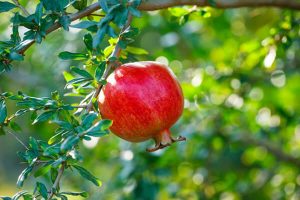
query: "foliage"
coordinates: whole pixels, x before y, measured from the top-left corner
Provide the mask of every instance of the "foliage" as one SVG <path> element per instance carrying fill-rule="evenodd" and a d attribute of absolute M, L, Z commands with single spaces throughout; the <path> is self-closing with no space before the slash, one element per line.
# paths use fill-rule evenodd
<path fill-rule="evenodd" d="M 6 132 L 7 136 L 1 137 L 1 160 L 8 159 L 13 165 L 4 169 L 11 169 L 9 180 L 15 180 L 15 161 L 11 146 L 15 144 L 15 140 L 9 140 L 11 132 L 20 138 L 31 132 L 26 151 L 18 153 L 27 166 L 21 173 L 18 180 L 19 186 L 27 178 L 27 187 L 35 192 L 20 191 L 12 197 L 3 197 L 3 199 L 30 199 L 34 196 L 46 199 L 52 191 L 57 198 L 64 199 L 69 196 L 79 196 L 91 199 L 269 199 L 299 199 L 299 133 L 300 109 L 298 98 L 300 90 L 299 79 L 299 13 L 287 10 L 261 9 L 218 10 L 211 8 L 199 8 L 191 6 L 177 7 L 158 12 L 144 13 L 142 18 L 134 18 L 133 25 L 139 27 L 141 33 L 135 28 L 120 31 L 126 22 L 128 11 L 135 16 L 141 15 L 135 5 L 127 7 L 125 3 L 115 6 L 115 2 L 98 1 L 103 9 L 93 15 L 86 16 L 78 22 L 72 24 L 68 13 L 84 9 L 92 1 L 57 1 L 56 5 L 47 1 L 35 2 L 34 15 L 24 16 L 14 4 L 0 4 L 0 12 L 12 10 L 4 15 L 11 15 L 13 24 L 10 39 L 1 43 L 1 71 L 12 71 L 1 75 L 0 123 L 2 135 Z M 105 84 L 104 74 L 109 64 L 128 61 L 150 59 L 168 63 L 181 82 L 185 98 L 185 113 L 172 130 L 187 137 L 188 141 L 153 154 L 144 153 L 146 144 L 130 144 L 114 137 L 106 137 L 111 121 L 103 120 L 95 111 L 86 111 L 85 106 L 92 101 L 93 109 L 97 109 L 93 95 L 99 85 Z M 67 33 L 57 32 L 51 39 L 44 30 L 57 23 L 63 26 Z M 68 176 L 59 187 L 51 190 L 62 166 Z M 43 43 L 24 54 L 23 48 L 32 40 Z M 117 46 L 123 48 L 119 58 L 111 55 Z M 100 189 L 82 181 L 83 177 L 98 186 L 104 185 Z M 101 137 L 99 144 L 92 150 L 85 148 L 97 141 Z M 24 35 L 19 33 L 19 27 L 26 27 Z M 85 30 L 74 34 L 74 28 Z M 68 42 L 77 48 L 68 48 Z M 93 174 L 99 175 L 102 183 Z M 60 73 L 64 70 L 63 75 L 66 85 Z M 68 192 L 74 190 L 87 192 Z M 209 1 L 212 7 L 215 1 Z M 29 127 L 29 121 L 34 125 Z M 1 193 L 8 192 L 0 189 Z M 3 166 L 8 166 L 4 161 Z"/>
<path fill-rule="evenodd" d="M 84 168 L 76 164 L 83 159 L 79 152 L 79 142 L 83 140 L 89 141 L 93 137 L 102 137 L 108 134 L 113 121 L 107 120 L 101 120 L 98 112 L 91 112 L 90 108 L 84 109 L 83 104 L 88 102 L 92 105 L 96 98 L 94 88 L 101 87 L 105 82 L 104 71 L 110 69 L 106 65 L 117 61 L 120 55 L 113 53 L 112 49 L 122 48 L 126 49 L 127 45 L 133 41 L 132 37 L 136 35 L 137 29 L 131 29 L 126 26 L 128 14 L 139 15 L 139 11 L 135 9 L 139 5 L 139 1 L 128 2 L 108 1 L 99 0 L 99 3 L 106 15 L 97 22 L 92 20 L 82 21 L 74 27 L 85 29 L 91 32 L 96 32 L 95 37 L 88 33 L 83 38 L 87 53 L 60 52 L 59 57 L 64 60 L 68 59 L 85 62 L 85 68 L 71 67 L 70 73 L 65 71 L 66 87 L 74 90 L 68 95 L 75 95 L 84 97 L 79 106 L 74 106 L 64 103 L 58 92 L 52 92 L 51 97 L 31 97 L 19 91 L 17 95 L 7 92 L 0 94 L 0 128 L 2 134 L 9 133 L 16 137 L 12 131 L 18 132 L 22 129 L 14 120 L 26 113 L 31 112 L 32 125 L 47 121 L 58 126 L 53 135 L 47 142 L 30 137 L 28 147 L 21 142 L 27 151 L 17 153 L 28 166 L 20 173 L 17 183 L 17 187 L 22 187 L 26 179 L 33 173 L 35 178 L 42 176 L 49 173 L 53 185 L 49 190 L 45 184 L 37 181 L 33 194 L 23 191 L 19 192 L 13 198 L 1 197 L 5 199 L 17 199 L 21 197 L 25 199 L 50 199 L 54 196 L 66 200 L 68 195 L 87 197 L 86 192 L 64 192 L 60 191 L 59 181 L 65 169 L 76 169 L 82 177 L 92 182 L 97 186 L 101 186 L 101 181 Z M 12 18 L 13 33 L 9 41 L 1 41 L 1 71 L 10 71 L 11 62 L 23 60 L 23 53 L 29 43 L 33 41 L 40 44 L 52 25 L 59 24 L 64 30 L 69 31 L 71 19 L 66 10 L 73 5 L 76 9 L 81 10 L 87 6 L 87 2 L 65 1 L 55 1 L 42 0 L 36 6 L 35 13 L 24 17 L 17 11 Z M 8 117 L 6 102 L 9 100 L 17 101 L 16 105 L 23 108 Z M 108 50 L 102 50 L 98 47 L 107 33 L 112 39 Z M 1 2 L 1 12 L 9 11 L 17 6 L 8 2 Z M 110 23 L 120 28 L 124 27 L 118 37 Z M 24 33 L 24 37 L 20 36 L 19 31 L 20 26 L 29 29 Z M 127 58 L 124 54 L 121 59 Z"/>

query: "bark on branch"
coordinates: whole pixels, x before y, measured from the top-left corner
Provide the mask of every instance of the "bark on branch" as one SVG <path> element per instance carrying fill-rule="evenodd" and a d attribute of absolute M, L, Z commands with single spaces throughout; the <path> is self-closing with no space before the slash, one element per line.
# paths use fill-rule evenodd
<path fill-rule="evenodd" d="M 213 4 L 208 0 L 143 0 L 140 6 L 139 5 L 139 10 L 146 11 L 150 11 L 168 8 L 168 7 L 188 5 L 205 6 L 212 6 L 218 8 L 229 8 L 250 7 L 262 7 L 266 6 L 271 7 L 287 8 L 291 9 L 300 10 L 300 0 L 213 0 Z M 94 3 L 83 10 L 73 14 L 69 15 L 71 22 L 89 15 L 96 11 L 100 9 L 99 3 Z M 34 39 L 25 45 L 19 52 L 20 54 L 24 54 L 27 49 L 35 43 Z M 56 30 L 62 26 L 58 23 L 53 24 L 46 32 L 48 34 Z"/>
<path fill-rule="evenodd" d="M 296 0 L 215 0 L 211 1 L 207 0 L 144 0 L 141 4 L 139 8 L 141 10 L 155 10 L 162 9 L 175 6 L 187 5 L 208 6 L 212 6 L 218 8 L 229 8 L 250 7 L 273 7 L 286 8 L 299 10 L 300 8 L 300 1 Z"/>
<path fill-rule="evenodd" d="M 258 146 L 263 147 L 270 153 L 274 156 L 280 161 L 285 161 L 283 162 L 289 163 L 298 167 L 300 167 L 300 159 L 289 154 L 283 151 L 282 149 L 270 142 L 262 139 L 257 139 L 252 136 L 249 136 L 252 134 L 240 134 L 240 136 L 238 140 L 245 144 L 245 145 L 254 146 Z"/>

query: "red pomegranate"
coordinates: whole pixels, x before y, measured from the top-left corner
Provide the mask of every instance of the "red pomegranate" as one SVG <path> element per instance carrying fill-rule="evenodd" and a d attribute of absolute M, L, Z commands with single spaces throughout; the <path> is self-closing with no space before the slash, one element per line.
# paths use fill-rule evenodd
<path fill-rule="evenodd" d="M 181 88 L 174 74 L 168 67 L 161 63 L 148 61 L 124 64 L 116 69 L 107 79 L 107 83 L 102 89 L 98 99 L 99 107 L 100 112 L 103 118 L 113 120 L 113 124 L 111 130 L 114 134 L 130 142 L 141 142 L 153 138 L 156 144 L 154 148 L 146 149 L 151 152 L 165 147 L 176 141 L 181 141 L 186 139 L 180 136 L 178 139 L 172 139 L 169 129 L 178 119 L 182 113 L 183 109 L 183 96 Z"/>

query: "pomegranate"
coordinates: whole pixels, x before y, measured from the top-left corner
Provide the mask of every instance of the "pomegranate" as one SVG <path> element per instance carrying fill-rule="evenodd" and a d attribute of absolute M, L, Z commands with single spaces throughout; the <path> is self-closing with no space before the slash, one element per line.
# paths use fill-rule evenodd
<path fill-rule="evenodd" d="M 178 119 L 182 113 L 183 109 L 183 96 L 181 88 L 172 71 L 165 65 L 161 63 L 148 61 L 136 62 L 124 64 L 117 68 L 107 79 L 107 83 L 102 89 L 99 95 L 98 102 L 100 112 L 103 118 L 113 120 L 113 124 L 110 129 L 116 135 L 130 142 L 141 142 L 151 138 L 155 140 L 156 145 L 152 148 L 148 148 L 147 151 L 152 152 L 170 145 L 172 142 L 185 140 L 185 138 L 180 136 L 176 139 L 172 138 L 169 129 Z"/>

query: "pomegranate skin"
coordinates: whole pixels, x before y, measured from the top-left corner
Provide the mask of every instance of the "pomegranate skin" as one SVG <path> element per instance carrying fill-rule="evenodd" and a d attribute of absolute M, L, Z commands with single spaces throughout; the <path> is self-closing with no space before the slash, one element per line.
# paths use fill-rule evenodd
<path fill-rule="evenodd" d="M 161 63 L 148 61 L 123 64 L 118 68 L 107 78 L 107 83 L 102 89 L 98 99 L 99 109 L 103 118 L 113 120 L 113 124 L 110 129 L 116 135 L 130 142 L 141 142 L 153 138 L 156 143 L 156 149 L 149 149 L 150 152 L 169 145 L 175 141 L 170 135 L 169 129 L 178 119 L 182 113 L 183 109 L 183 96 L 181 88 L 175 76 L 168 67 Z M 182 136 L 179 140 L 183 140 Z"/>

